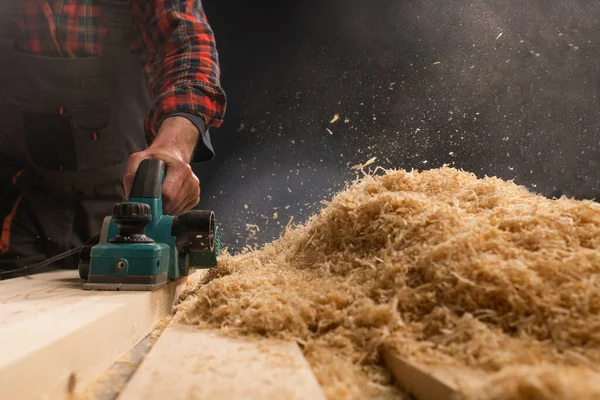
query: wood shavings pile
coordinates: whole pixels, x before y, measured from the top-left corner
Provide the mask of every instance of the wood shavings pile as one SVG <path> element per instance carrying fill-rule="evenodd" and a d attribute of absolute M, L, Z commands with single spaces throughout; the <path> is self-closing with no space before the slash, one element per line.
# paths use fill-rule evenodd
<path fill-rule="evenodd" d="M 382 345 L 393 346 L 404 358 L 427 365 L 472 368 L 486 378 L 459 388 L 466 399 L 600 399 L 600 204 L 566 199 L 550 200 L 530 193 L 513 183 L 494 178 L 478 179 L 472 174 L 445 167 L 424 172 L 387 171 L 383 176 L 366 176 L 338 195 L 305 225 L 288 230 L 281 239 L 255 252 L 234 256 L 225 255 L 207 283 L 202 285 L 180 305 L 179 320 L 206 328 L 219 327 L 224 334 L 277 337 L 296 340 L 301 345 L 329 399 L 399 398 L 401 394 L 395 390 L 377 352 Z"/>

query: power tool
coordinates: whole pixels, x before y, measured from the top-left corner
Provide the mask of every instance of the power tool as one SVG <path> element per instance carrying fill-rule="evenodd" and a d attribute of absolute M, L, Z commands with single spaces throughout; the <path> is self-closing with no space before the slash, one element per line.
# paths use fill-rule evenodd
<path fill-rule="evenodd" d="M 134 291 L 155 290 L 171 281 L 176 281 L 190 274 L 193 269 L 206 269 L 216 266 L 218 257 L 222 250 L 221 234 L 215 220 L 214 212 L 210 211 L 192 210 L 177 216 L 162 215 L 162 185 L 166 172 L 164 163 L 157 159 L 145 159 L 139 166 L 135 176 L 128 201 L 115 204 L 112 216 L 104 218 L 100 235 L 82 248 L 78 266 L 81 278 L 88 281 L 82 287 L 89 290 L 121 290 Z"/>

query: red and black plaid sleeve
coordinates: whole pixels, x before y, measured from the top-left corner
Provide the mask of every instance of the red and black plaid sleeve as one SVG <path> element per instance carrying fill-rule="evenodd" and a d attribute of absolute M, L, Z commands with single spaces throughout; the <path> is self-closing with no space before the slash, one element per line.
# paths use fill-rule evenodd
<path fill-rule="evenodd" d="M 202 117 L 207 127 L 218 127 L 222 122 L 226 105 L 225 94 L 219 83 L 219 67 L 214 35 L 199 0 L 138 0 L 132 2 L 135 20 L 138 25 L 149 60 L 150 84 L 154 100 L 153 108 L 146 120 L 146 130 L 155 136 L 162 120 L 170 115 L 177 113 L 188 113 Z"/>
<path fill-rule="evenodd" d="M 146 120 L 146 129 L 151 139 L 155 136 L 161 121 L 169 115 L 185 113 L 201 117 L 207 127 L 215 127 L 221 125 L 226 105 L 225 95 L 219 84 L 219 72 L 218 57 L 213 33 L 208 23 L 200 0 L 130 0 L 136 28 L 140 36 L 132 48 L 143 47 L 147 56 L 151 90 L 154 103 L 151 111 Z M 20 50 L 34 54 L 53 57 L 84 57 L 103 53 L 102 40 L 106 35 L 106 27 L 102 26 L 102 0 L 21 0 L 15 21 L 17 26 L 16 44 Z"/>

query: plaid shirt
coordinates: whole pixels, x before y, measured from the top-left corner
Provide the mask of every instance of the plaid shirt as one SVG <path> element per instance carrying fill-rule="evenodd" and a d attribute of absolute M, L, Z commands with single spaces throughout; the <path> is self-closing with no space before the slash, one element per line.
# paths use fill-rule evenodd
<path fill-rule="evenodd" d="M 213 32 L 208 23 L 200 0 L 131 0 L 131 6 L 137 37 L 132 44 L 132 51 L 142 51 L 149 61 L 147 67 L 154 104 L 146 120 L 146 130 L 152 137 L 156 135 L 160 122 L 166 117 L 176 114 L 189 114 L 202 118 L 207 128 L 219 126 L 222 122 L 226 104 L 225 95 L 219 84 L 219 67 Z M 101 23 L 102 0 L 23 0 L 15 20 L 18 32 L 16 39 L 18 49 L 34 54 L 53 57 L 68 57 L 75 58 L 103 54 L 102 42 L 108 31 Z"/>

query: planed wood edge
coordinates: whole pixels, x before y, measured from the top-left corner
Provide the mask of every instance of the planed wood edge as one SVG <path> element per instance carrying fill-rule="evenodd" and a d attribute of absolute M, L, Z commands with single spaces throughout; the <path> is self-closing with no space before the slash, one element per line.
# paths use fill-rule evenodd
<path fill-rule="evenodd" d="M 167 327 L 117 400 L 158 400 L 167 398 L 173 400 L 185 399 L 206 400 L 223 399 L 234 400 L 275 399 L 298 400 L 326 400 L 322 390 L 308 363 L 296 343 L 264 339 L 256 340 L 223 337 L 214 331 L 204 330 L 174 322 Z"/>
<path fill-rule="evenodd" d="M 0 364 L 0 398 L 39 399 L 72 399 L 82 391 L 153 330 L 160 321 L 172 314 L 174 305 L 185 288 L 187 279 L 165 285 L 154 292 L 92 292 L 81 290 L 81 295 L 68 291 L 70 301 L 66 304 L 61 303 L 56 307 L 3 326 L 0 330 L 0 339 L 15 349 Z M 55 281 L 49 281 L 48 286 L 56 286 Z"/>
<path fill-rule="evenodd" d="M 147 336 L 128 353 L 122 357 L 107 371 L 98 379 L 87 387 L 83 393 L 78 393 L 77 398 L 72 400 L 114 400 L 123 390 L 145 357 L 151 349 L 156 339 L 155 334 L 152 333 Z"/>
<path fill-rule="evenodd" d="M 420 366 L 403 358 L 394 350 L 384 345 L 381 354 L 384 362 L 387 367 L 392 373 L 399 385 L 419 400 L 431 400 L 454 399 L 458 398 L 458 394 L 457 387 L 452 383 L 441 380 L 432 374 L 427 372 Z"/>

